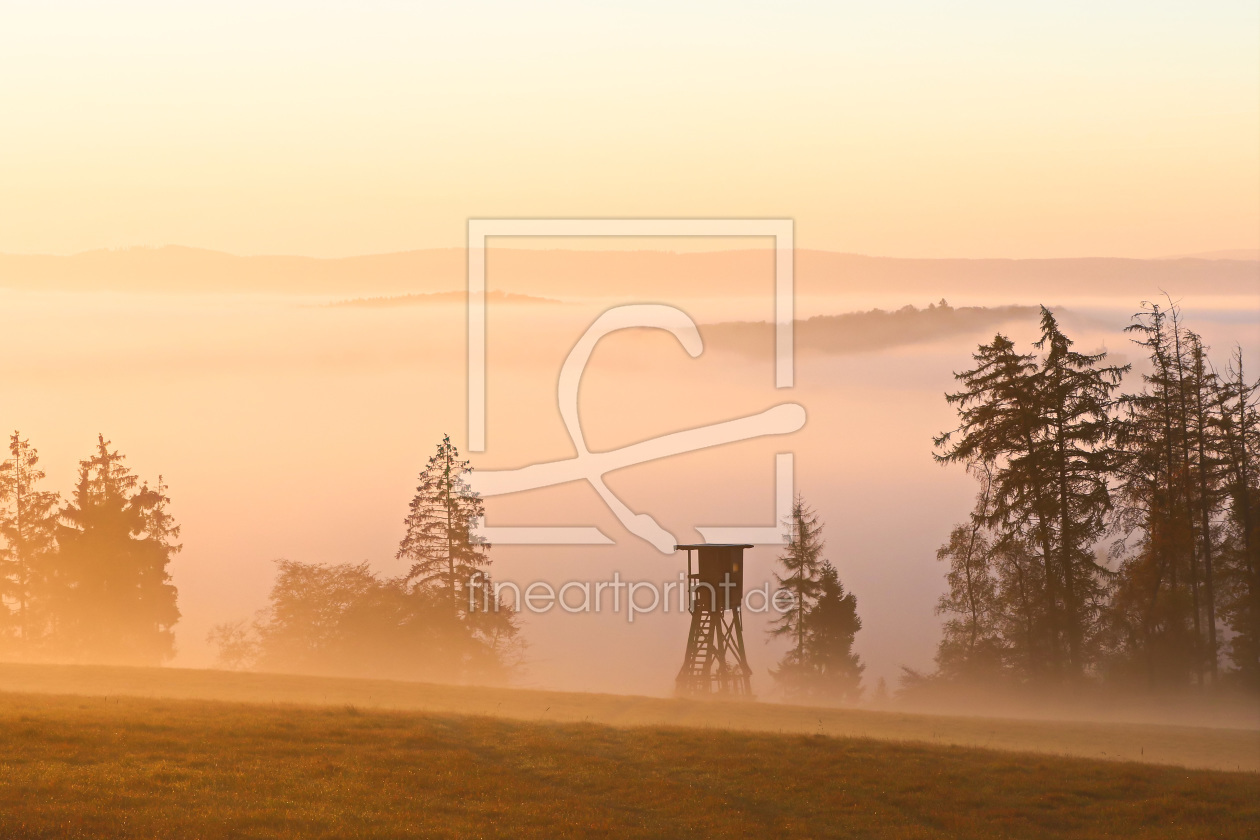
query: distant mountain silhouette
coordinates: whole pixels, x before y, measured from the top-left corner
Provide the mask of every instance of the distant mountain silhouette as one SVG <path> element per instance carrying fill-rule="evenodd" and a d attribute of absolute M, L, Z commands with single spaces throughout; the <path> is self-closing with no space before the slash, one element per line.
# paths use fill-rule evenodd
<path fill-rule="evenodd" d="M 0 288 L 151 292 L 250 292 L 374 296 L 443 292 L 466 287 L 467 261 L 463 248 L 439 249 L 334 259 L 287 256 L 238 256 L 212 251 L 172 246 L 82 253 L 70 256 L 0 255 Z M 896 293 L 922 300 L 963 294 L 1010 300 L 1096 296 L 1152 297 L 1164 290 L 1174 293 L 1254 294 L 1260 286 L 1260 263 L 1253 261 L 1188 259 L 1144 260 L 1101 258 L 1017 260 L 1005 259 L 900 259 L 798 249 L 795 255 L 796 291 L 802 295 Z M 533 250 L 492 247 L 487 253 L 488 289 L 527 295 L 674 299 L 687 296 L 769 295 L 773 287 L 774 258 L 770 248 L 708 252 Z"/>
<path fill-rule="evenodd" d="M 333 302 L 323 305 L 328 307 L 351 308 L 386 308 L 444 303 L 464 303 L 468 297 L 467 291 L 456 291 L 348 299 Z M 543 305 L 555 305 L 564 303 L 556 299 L 496 291 L 490 291 L 484 295 L 486 300 L 498 304 Z"/>
<path fill-rule="evenodd" d="M 799 320 L 793 325 L 796 351 L 811 351 L 828 354 L 849 354 L 875 351 L 952 336 L 981 333 L 1015 320 L 1036 321 L 1040 308 L 1032 306 L 967 307 L 953 308 L 943 301 L 921 309 L 909 306 L 893 311 L 873 310 Z M 725 322 L 700 326 L 702 336 L 707 346 L 765 357 L 774 350 L 774 326 L 766 322 Z"/>
<path fill-rule="evenodd" d="M 1255 261 L 1260 260 L 1260 249 L 1228 249 L 1172 256 L 1167 259 L 1194 259 L 1217 260 L 1246 260 Z"/>

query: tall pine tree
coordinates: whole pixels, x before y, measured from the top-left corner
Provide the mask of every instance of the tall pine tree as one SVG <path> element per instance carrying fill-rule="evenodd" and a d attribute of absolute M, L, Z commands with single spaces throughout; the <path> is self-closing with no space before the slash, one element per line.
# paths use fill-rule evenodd
<path fill-rule="evenodd" d="M 419 475 L 418 485 L 405 522 L 406 531 L 398 549 L 397 558 L 411 563 L 407 578 L 419 589 L 440 591 L 448 598 L 453 614 L 462 616 L 470 611 L 469 587 L 475 576 L 490 565 L 489 544 L 475 533 L 475 523 L 484 513 L 483 502 L 471 489 L 466 479 L 470 466 L 469 462 L 459 458 L 459 451 L 446 435 Z"/>
<path fill-rule="evenodd" d="M 474 531 L 477 522 L 484 514 L 483 502 L 468 484 L 469 461 L 461 460 L 457 449 L 445 435 L 419 476 L 418 486 L 405 522 L 406 530 L 396 556 L 411 563 L 405 578 L 415 594 L 445 605 L 453 629 L 465 637 L 463 666 L 467 671 L 490 672 L 501 670 L 518 647 L 515 606 L 497 600 L 493 593 L 494 584 L 488 573 L 490 545 Z"/>
<path fill-rule="evenodd" d="M 790 516 L 783 524 L 787 529 L 787 546 L 778 561 L 782 571 L 775 571 L 775 578 L 780 590 L 791 593 L 792 599 L 789 610 L 780 614 L 772 623 L 768 633 L 774 638 L 786 638 L 790 644 L 789 649 L 772 674 L 788 696 L 797 696 L 807 692 L 812 669 L 807 648 L 809 614 L 817 602 L 820 592 L 819 576 L 823 565 L 822 551 L 824 546 L 821 523 L 815 513 L 799 495 L 794 501 Z"/>

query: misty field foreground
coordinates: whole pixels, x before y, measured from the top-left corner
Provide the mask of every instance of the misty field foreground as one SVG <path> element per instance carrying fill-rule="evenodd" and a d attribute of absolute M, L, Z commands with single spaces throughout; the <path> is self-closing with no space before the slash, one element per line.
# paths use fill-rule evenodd
<path fill-rule="evenodd" d="M 995 717 L 933 715 L 845 708 L 824 708 L 757 702 L 713 702 L 620 695 L 579 693 L 299 675 L 165 668 L 0 663 L 0 691 L 117 698 L 121 696 L 253 703 L 346 706 L 367 709 L 501 717 L 533 722 L 578 722 L 620 726 L 669 726 L 904 741 L 1171 765 L 1195 769 L 1260 772 L 1260 730 L 1252 726 L 1237 728 L 1068 720 L 1032 720 Z"/>
<path fill-rule="evenodd" d="M 0 837 L 362 837 L 439 836 L 582 837 L 764 836 L 965 837 L 1246 837 L 1260 820 L 1260 783 L 1254 775 L 871 740 L 669 727 L 616 727 L 359 709 L 353 706 L 303 707 L 185 700 L 0 694 Z"/>

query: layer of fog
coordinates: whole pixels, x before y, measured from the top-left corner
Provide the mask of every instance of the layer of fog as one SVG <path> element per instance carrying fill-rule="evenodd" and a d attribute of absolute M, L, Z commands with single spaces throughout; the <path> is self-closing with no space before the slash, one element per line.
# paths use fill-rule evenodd
<path fill-rule="evenodd" d="M 393 557 L 416 474 L 443 433 L 465 445 L 465 307 L 456 304 L 362 309 L 309 306 L 330 298 L 207 294 L 181 296 L 0 291 L 0 422 L 22 431 L 41 452 L 51 487 L 67 492 L 98 431 L 115 442 L 143 478 L 165 475 L 186 546 L 172 566 L 184 617 L 177 628 L 179 666 L 206 666 L 214 660 L 204 634 L 216 622 L 249 616 L 264 605 L 276 557 L 331 563 L 366 559 L 390 575 L 403 571 Z M 937 639 L 935 604 L 944 584 L 934 550 L 971 506 L 973 487 L 960 469 L 942 469 L 931 460 L 930 436 L 950 426 L 953 417 L 941 396 L 980 340 L 1000 327 L 1025 344 L 1035 336 L 1035 317 L 1014 311 L 983 328 L 860 353 L 798 352 L 795 389 L 775 390 L 772 361 L 713 346 L 693 360 L 665 332 L 631 331 L 604 339 L 587 369 L 581 394 L 582 422 L 591 449 L 600 450 L 760 411 L 782 401 L 800 402 L 809 412 L 807 426 L 791 438 L 751 441 L 630 468 L 607 477 L 609 485 L 635 510 L 650 513 L 682 541 L 698 540 L 695 525 L 773 524 L 772 467 L 775 452 L 796 452 L 796 486 L 826 521 L 827 554 L 857 598 L 864 623 L 856 647 L 866 662 L 868 688 L 881 676 L 893 683 L 902 665 L 928 669 Z M 492 307 L 489 315 L 488 451 L 472 459 L 478 468 L 504 468 L 573 456 L 556 403 L 556 377 L 573 341 L 610 300 L 589 298 L 563 306 Z M 664 695 L 670 691 L 686 634 L 685 615 L 572 615 L 555 610 L 524 622 L 529 654 L 521 682 L 530 686 Z M 523 583 L 539 580 L 674 580 L 683 563 L 626 534 L 589 486 L 573 484 L 487 501 L 491 525 L 595 525 L 618 542 L 616 546 L 494 549 L 494 576 Z M 1083 350 L 1109 348 L 1124 362 L 1138 359 L 1121 330 L 1139 301 L 1114 306 L 1060 299 L 1067 329 Z M 1254 308 L 1185 298 L 1185 315 L 1222 357 L 1241 341 L 1253 365 L 1260 346 Z M 707 298 L 679 301 L 700 324 L 773 318 L 766 300 Z M 764 617 L 750 615 L 746 632 L 757 694 L 774 696 L 767 670 L 782 652 L 764 637 Z M 750 552 L 749 579 L 755 587 L 769 577 L 776 550 L 762 546 Z M 797 307 L 835 313 L 857 308 L 852 297 L 834 296 Z M 877 301 L 888 308 L 929 303 L 889 291 Z"/>

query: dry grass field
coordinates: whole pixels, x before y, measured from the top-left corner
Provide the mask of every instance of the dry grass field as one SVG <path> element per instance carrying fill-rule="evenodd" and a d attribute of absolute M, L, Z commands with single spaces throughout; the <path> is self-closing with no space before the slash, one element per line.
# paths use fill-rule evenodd
<path fill-rule="evenodd" d="M 625 727 L 371 709 L 123 697 L 0 694 L 0 838 L 203 838 L 594 837 L 745 837 L 996 838 L 1079 837 L 1212 838 L 1251 837 L 1260 821 L 1260 782 L 1255 775 L 868 739 L 659 726 Z"/>
<path fill-rule="evenodd" d="M 778 734 L 804 734 L 982 748 L 1182 766 L 1189 768 L 1260 772 L 1260 732 L 1253 728 L 1237 729 L 1130 723 L 1029 720 L 793 706 L 771 703 L 717 703 L 619 695 L 588 694 L 306 676 L 182 669 L 0 664 L 0 691 L 109 697 L 122 696 L 212 700 L 261 704 L 306 704 L 447 714 L 483 715 L 532 722 L 584 722 L 618 726 L 668 726 L 721 729 Z"/>

